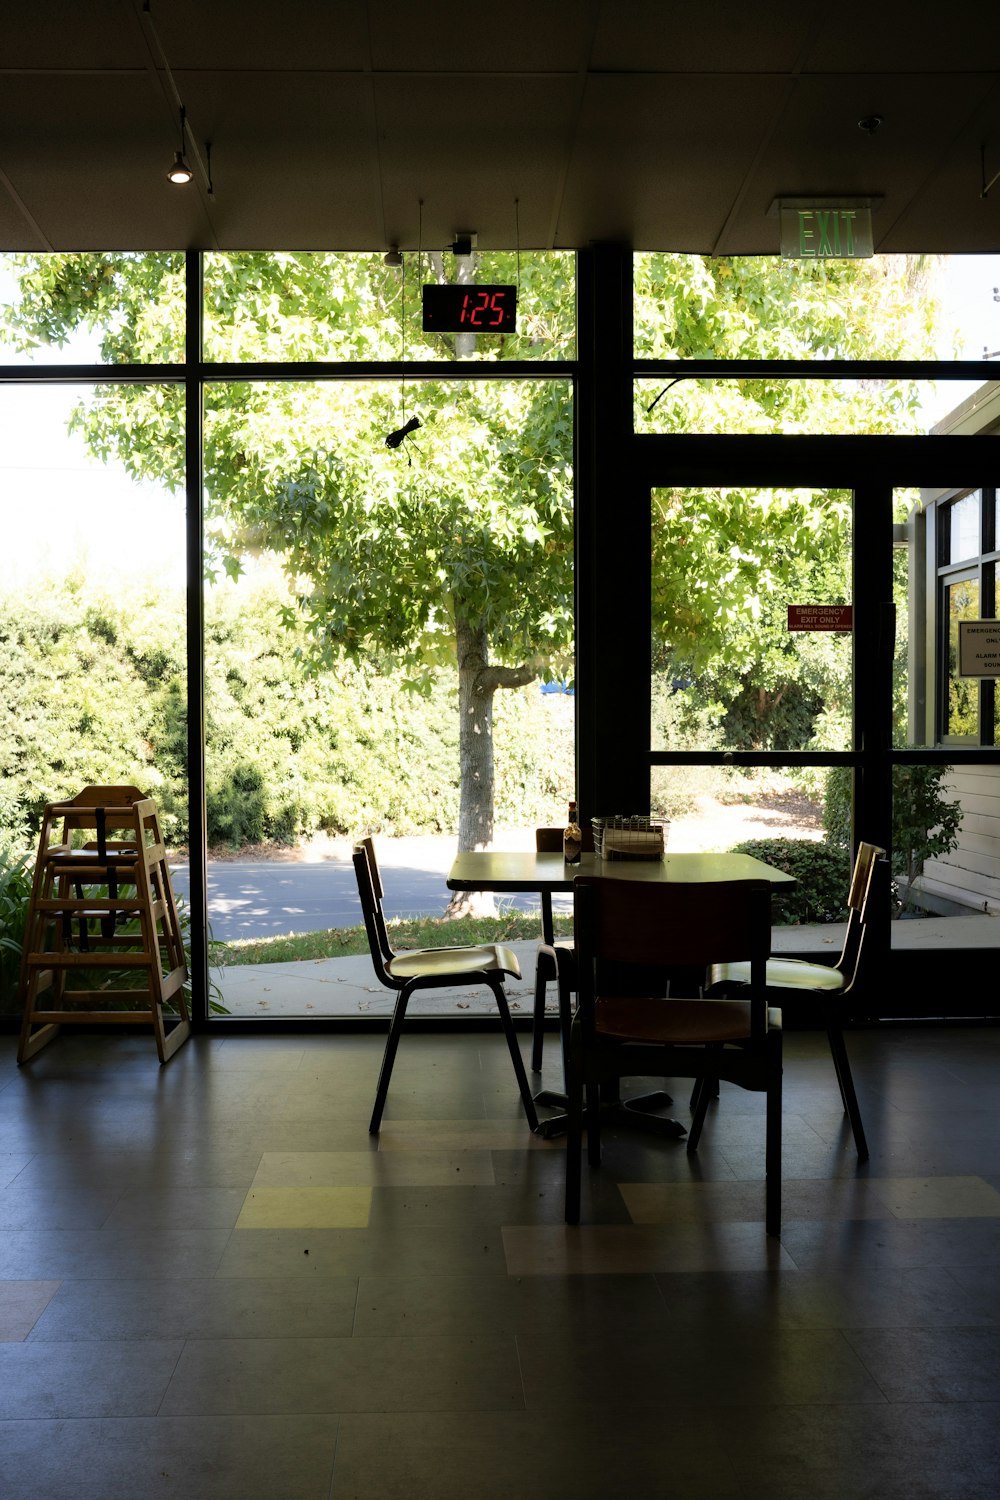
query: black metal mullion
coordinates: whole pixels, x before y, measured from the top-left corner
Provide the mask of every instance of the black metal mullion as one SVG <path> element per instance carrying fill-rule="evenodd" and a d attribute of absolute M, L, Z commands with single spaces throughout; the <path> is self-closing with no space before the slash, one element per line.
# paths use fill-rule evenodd
<path fill-rule="evenodd" d="M 187 668 L 187 754 L 189 827 L 190 957 L 193 1026 L 197 1029 L 207 1023 L 209 989 L 205 765 L 204 577 L 203 500 L 203 388 L 199 370 L 203 344 L 203 261 L 201 252 L 188 251 L 185 260 L 185 392 L 187 612 L 186 619 Z"/>

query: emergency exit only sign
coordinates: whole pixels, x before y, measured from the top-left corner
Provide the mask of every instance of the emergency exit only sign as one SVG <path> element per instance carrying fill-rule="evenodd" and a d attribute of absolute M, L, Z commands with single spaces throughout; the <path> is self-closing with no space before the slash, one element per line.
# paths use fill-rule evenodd
<path fill-rule="evenodd" d="M 831 631 L 850 632 L 853 628 L 853 606 L 845 604 L 835 605 L 788 605 L 788 631 Z"/>

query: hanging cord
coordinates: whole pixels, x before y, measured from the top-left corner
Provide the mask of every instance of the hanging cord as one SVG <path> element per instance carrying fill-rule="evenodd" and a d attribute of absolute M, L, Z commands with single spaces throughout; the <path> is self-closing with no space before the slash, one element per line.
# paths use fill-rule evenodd
<path fill-rule="evenodd" d="M 514 202 L 515 226 L 516 266 L 516 274 L 517 292 L 518 300 L 520 300 L 521 280 L 520 251 L 519 222 L 519 199 L 515 197 Z"/>
<path fill-rule="evenodd" d="M 653 401 L 646 409 L 646 415 L 651 414 L 655 407 L 666 393 L 681 380 L 686 377 L 682 375 L 674 378 L 660 392 Z"/>

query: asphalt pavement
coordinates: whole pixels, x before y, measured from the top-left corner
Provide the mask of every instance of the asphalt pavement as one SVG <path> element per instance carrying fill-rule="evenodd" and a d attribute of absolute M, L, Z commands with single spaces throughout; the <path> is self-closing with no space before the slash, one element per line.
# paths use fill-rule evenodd
<path fill-rule="evenodd" d="M 276 936 L 358 925 L 363 921 L 349 845 L 320 859 L 209 860 L 208 870 L 209 913 L 213 937 L 221 941 Z M 388 917 L 442 916 L 450 897 L 445 880 L 457 848 L 454 838 L 382 840 L 376 845 L 385 888 L 384 909 Z M 171 865 L 175 893 L 189 898 L 189 865 Z M 538 910 L 538 894 L 497 898 L 520 910 Z"/>

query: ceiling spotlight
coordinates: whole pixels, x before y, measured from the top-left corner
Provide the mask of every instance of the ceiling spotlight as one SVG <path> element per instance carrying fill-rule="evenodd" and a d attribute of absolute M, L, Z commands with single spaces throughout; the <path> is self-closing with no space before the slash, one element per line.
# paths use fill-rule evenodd
<path fill-rule="evenodd" d="M 169 181 L 179 185 L 188 184 L 192 179 L 194 174 L 184 155 L 186 113 L 185 106 L 181 104 L 179 113 L 180 123 L 180 149 L 174 153 L 174 161 L 167 174 Z"/>
<path fill-rule="evenodd" d="M 883 117 L 877 114 L 873 114 L 862 118 L 858 121 L 858 128 L 870 135 L 875 133 L 883 123 Z"/>
<path fill-rule="evenodd" d="M 167 174 L 169 181 L 176 184 L 185 184 L 191 181 L 194 174 L 182 153 L 179 151 L 175 153 L 174 162 Z"/>
<path fill-rule="evenodd" d="M 392 245 L 383 258 L 383 264 L 388 267 L 398 267 L 403 265 L 403 257 L 397 245 Z"/>

